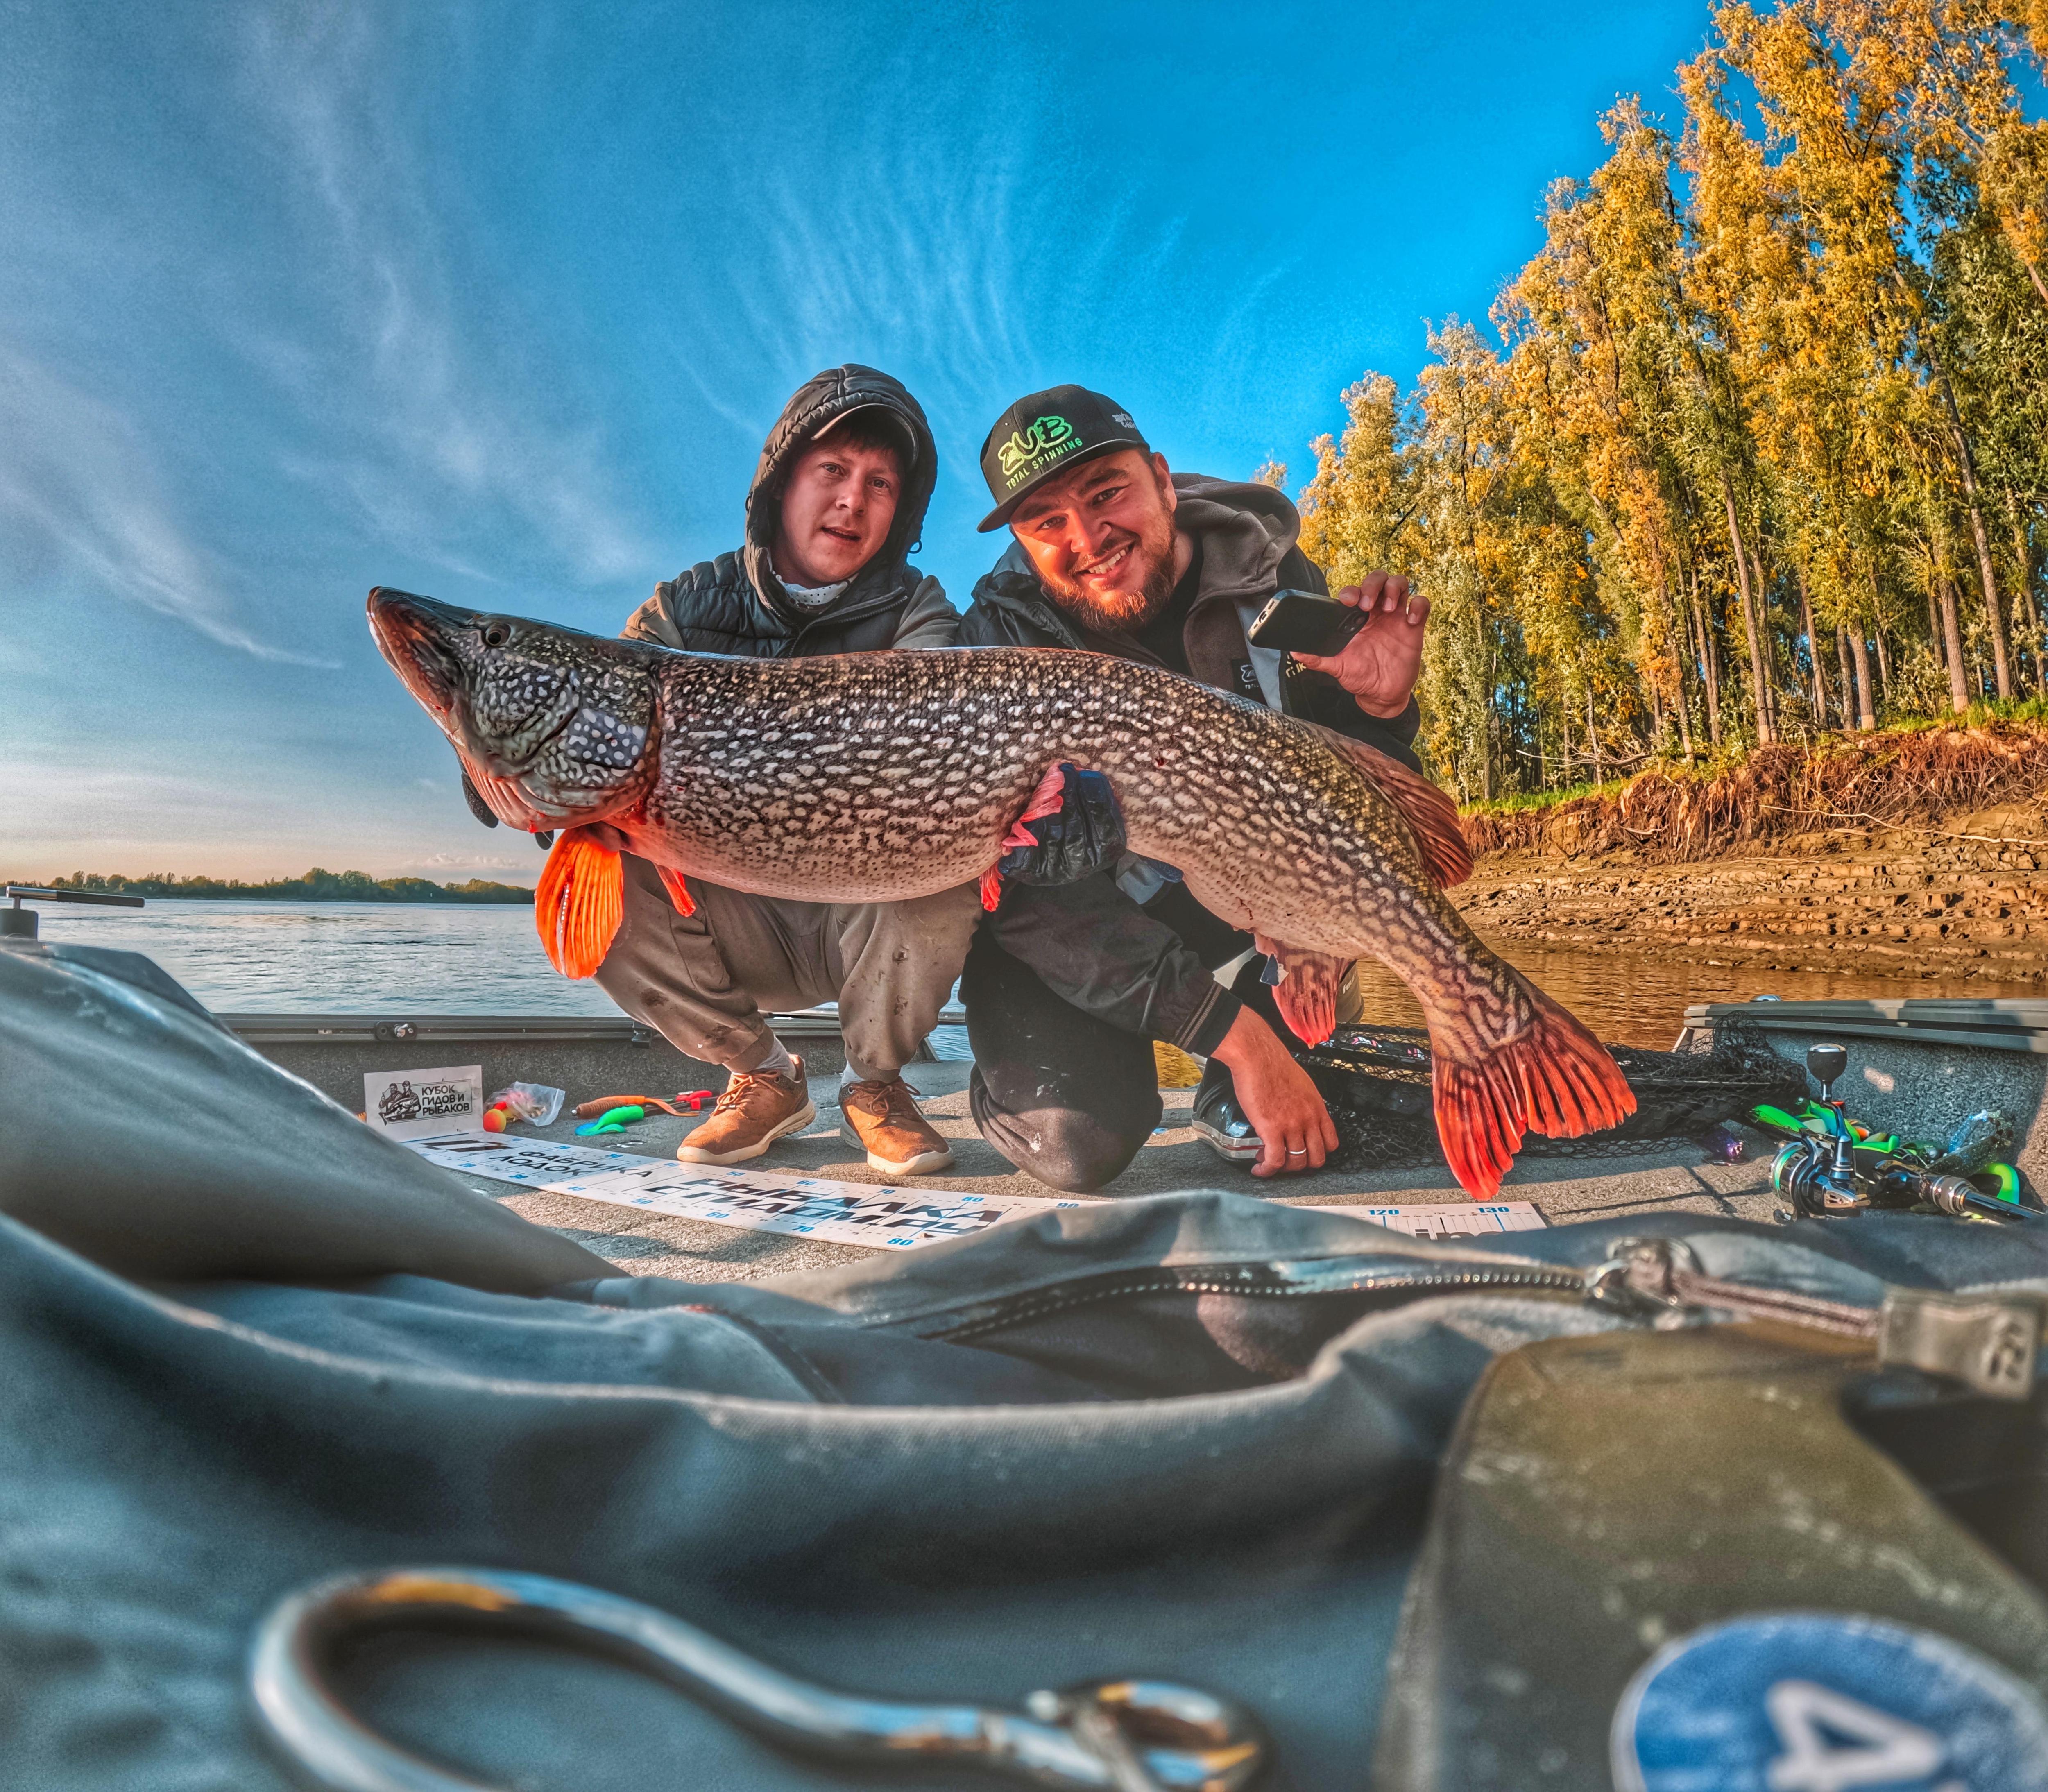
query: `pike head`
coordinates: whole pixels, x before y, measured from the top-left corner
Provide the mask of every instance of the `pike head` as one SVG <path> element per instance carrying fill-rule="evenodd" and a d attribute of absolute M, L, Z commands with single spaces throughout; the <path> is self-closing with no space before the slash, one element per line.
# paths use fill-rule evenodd
<path fill-rule="evenodd" d="M 422 597 L 378 587 L 368 595 L 368 619 L 379 650 L 454 746 L 475 789 L 502 821 L 530 832 L 625 817 L 639 808 L 654 776 L 657 684 L 644 652 L 630 644 L 522 619 L 467 611 Z"/>

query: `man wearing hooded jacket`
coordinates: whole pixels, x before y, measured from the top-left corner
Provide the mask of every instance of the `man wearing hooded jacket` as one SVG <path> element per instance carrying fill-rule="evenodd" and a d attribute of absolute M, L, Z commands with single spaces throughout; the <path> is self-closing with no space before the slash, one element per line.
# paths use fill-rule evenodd
<path fill-rule="evenodd" d="M 1336 1138 L 1320 1094 L 1282 1040 L 1282 1026 L 1255 959 L 1226 991 L 1211 972 L 1252 947 L 1251 937 L 1203 908 L 1169 868 L 1123 852 L 1112 810 L 1084 798 L 1070 772 L 1066 809 L 1052 826 L 1034 826 L 1044 845 L 1006 856 L 1004 895 L 972 947 L 961 987 L 976 1060 L 969 1104 L 981 1135 L 1010 1161 L 1062 1190 L 1092 1193 L 1123 1172 L 1162 1116 L 1150 1041 L 1162 1039 L 1209 1061 L 1195 1100 L 1195 1129 L 1223 1154 L 1263 1176 L 1321 1166 Z M 1286 655 L 1251 646 L 1246 626 L 1279 590 L 1329 595 L 1325 579 L 1300 550 L 1295 506 L 1276 488 L 1170 472 L 1129 414 L 1104 395 L 1070 385 L 1028 395 L 1003 413 L 983 445 L 982 467 L 995 505 L 980 529 L 1010 528 L 1011 546 L 976 588 L 960 634 L 964 646 L 1083 648 L 1154 664 L 1363 740 L 1416 770 L 1414 688 L 1429 605 L 1400 578 L 1376 573 L 1338 595 L 1370 618 L 1338 656 Z"/>
<path fill-rule="evenodd" d="M 770 1031 L 763 1014 L 837 1002 L 848 1060 L 840 1096 L 844 1132 L 876 1169 L 901 1177 L 949 1168 L 950 1149 L 921 1115 L 899 1072 L 932 1028 L 956 979 L 980 910 L 975 886 L 902 903 L 824 904 L 769 898 L 690 879 L 696 913 L 680 915 L 647 861 L 626 855 L 623 922 L 596 979 L 626 1013 L 657 1030 L 686 1055 L 727 1066 L 731 1076 L 713 1115 L 685 1138 L 679 1158 L 721 1166 L 748 1161 L 816 1119 L 800 1065 Z M 849 364 L 819 374 L 793 395 L 767 440 L 747 498 L 745 545 L 661 584 L 626 623 L 624 635 L 688 650 L 773 657 L 953 646 L 960 621 L 938 583 L 906 564 L 936 481 L 936 448 L 922 409 L 901 383 L 870 368 Z"/>

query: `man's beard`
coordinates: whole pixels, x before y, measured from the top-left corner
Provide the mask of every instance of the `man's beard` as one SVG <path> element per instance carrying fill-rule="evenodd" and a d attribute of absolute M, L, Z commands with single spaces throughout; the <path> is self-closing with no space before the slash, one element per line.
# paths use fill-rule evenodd
<path fill-rule="evenodd" d="M 1096 633 L 1134 634 L 1161 615 L 1171 601 L 1177 583 L 1173 531 L 1169 522 L 1165 529 L 1163 549 L 1152 554 L 1150 568 L 1140 588 L 1135 592 L 1118 591 L 1098 597 L 1077 584 L 1041 578 L 1041 583 L 1061 610 Z M 1151 547 L 1152 544 L 1142 539 L 1134 545 L 1134 553 Z"/>

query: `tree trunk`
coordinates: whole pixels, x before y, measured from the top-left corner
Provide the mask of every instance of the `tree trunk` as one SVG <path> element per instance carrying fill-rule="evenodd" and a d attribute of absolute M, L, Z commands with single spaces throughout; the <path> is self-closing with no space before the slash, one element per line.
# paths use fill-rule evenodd
<path fill-rule="evenodd" d="M 1973 481 L 1969 513 L 1974 533 L 1980 576 L 1987 603 L 1997 692 L 2001 700 L 2011 699 L 2013 692 L 2009 636 L 2003 603 L 1999 595 L 1988 535 L 1981 512 L 1975 499 Z"/>
<path fill-rule="evenodd" d="M 1601 766 L 1593 692 L 1589 684 L 1588 693 L 1588 739 L 1591 748 L 1593 783 L 1596 788 L 1602 782 Z"/>
<path fill-rule="evenodd" d="M 2001 700 L 2011 696 L 2009 645 L 1976 479 L 1972 446 L 1930 331 L 1923 326 L 1918 333 L 1945 409 L 1961 478 L 1991 630 L 1997 690 Z"/>
<path fill-rule="evenodd" d="M 2042 622 L 2034 594 L 2031 546 L 2025 523 L 2008 492 L 2008 506 L 2011 516 L 2014 552 L 2028 636 L 2028 647 L 2034 661 L 2035 688 L 2038 694 L 2048 696 L 2048 668 L 2043 665 Z"/>
<path fill-rule="evenodd" d="M 1732 490 L 1724 476 L 1722 483 L 1727 522 L 1736 567 L 1742 615 L 1749 649 L 1752 692 L 1758 744 L 1768 744 L 1773 740 L 1764 661 L 1755 610 L 1752 603 L 1751 580 L 1745 545 L 1740 528 Z"/>
<path fill-rule="evenodd" d="M 1873 629 L 1872 636 L 1877 651 L 1880 691 L 1886 703 L 1889 704 L 1891 698 L 1888 656 L 1883 626 L 1880 623 Z"/>
<path fill-rule="evenodd" d="M 1709 740 L 1713 749 L 1718 753 L 1723 744 L 1719 668 L 1705 610 L 1700 599 L 1696 577 L 1692 584 L 1689 606 L 1697 634 Z"/>
<path fill-rule="evenodd" d="M 1953 709 L 1959 714 L 1967 710 L 1970 700 L 1960 626 L 1958 600 L 1953 581 L 1945 572 L 1938 576 L 1937 589 Z"/>
<path fill-rule="evenodd" d="M 2034 288 L 2044 304 L 2048 304 L 2048 281 L 2045 281 L 2041 270 L 2033 261 L 2019 254 L 2016 248 L 2014 252 L 2027 273 Z M 2009 247 L 2011 241 L 2009 235 L 2007 239 Z"/>
<path fill-rule="evenodd" d="M 1687 692 L 1684 661 L 1681 657 L 1678 662 L 1676 714 L 1684 761 L 1689 766 L 1695 762 L 1695 751 L 1690 724 L 1689 695 Z"/>
<path fill-rule="evenodd" d="M 1868 650 L 1860 622 L 1849 631 L 1850 647 L 1854 669 L 1860 729 L 1865 731 L 1875 730 L 1876 720 L 1871 685 Z"/>
<path fill-rule="evenodd" d="M 1845 625 L 1838 624 L 1836 636 L 1840 675 L 1840 708 L 1843 727 L 1845 731 L 1854 727 L 1853 717 L 1856 712 L 1854 697 L 1854 678 L 1850 655 L 1848 630 Z"/>
<path fill-rule="evenodd" d="M 1758 551 L 1752 549 L 1750 560 L 1763 672 L 1763 688 L 1771 721 L 1772 739 L 1782 738 L 1783 723 L 1779 692 L 1775 677 L 1775 661 L 1768 594 L 1769 588 Z"/>
<path fill-rule="evenodd" d="M 1801 625 L 1806 641 L 1812 684 L 1814 722 L 1817 730 L 1825 730 L 1829 723 L 1825 679 L 1822 669 L 1806 577 L 1802 565 L 1797 569 L 1797 580 L 1801 611 Z"/>

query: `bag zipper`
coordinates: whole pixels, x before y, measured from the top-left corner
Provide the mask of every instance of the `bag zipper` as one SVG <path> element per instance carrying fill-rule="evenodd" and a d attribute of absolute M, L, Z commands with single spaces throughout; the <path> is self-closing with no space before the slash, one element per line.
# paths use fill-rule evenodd
<path fill-rule="evenodd" d="M 1359 1269 L 1355 1260 L 1309 1266 L 1281 1261 L 1115 1272 L 1080 1283 L 990 1304 L 918 1335 L 944 1341 L 963 1341 L 1045 1316 L 1115 1299 L 1152 1294 L 1223 1294 L 1248 1298 L 1291 1299 L 1346 1293 L 1532 1293 L 1571 1297 L 1623 1317 L 1666 1328 L 1729 1320 L 1776 1322 L 1872 1344 L 1879 1367 L 1904 1367 L 1963 1383 L 1971 1391 L 1992 1398 L 2023 1401 L 2032 1392 L 2044 1322 L 2041 1301 L 2023 1291 L 1977 1294 L 1890 1287 L 1875 1308 L 1710 1276 L 1687 1244 L 1665 1238 L 1622 1238 L 1611 1243 L 1606 1259 L 1583 1270 L 1522 1259 L 1387 1270 Z"/>

